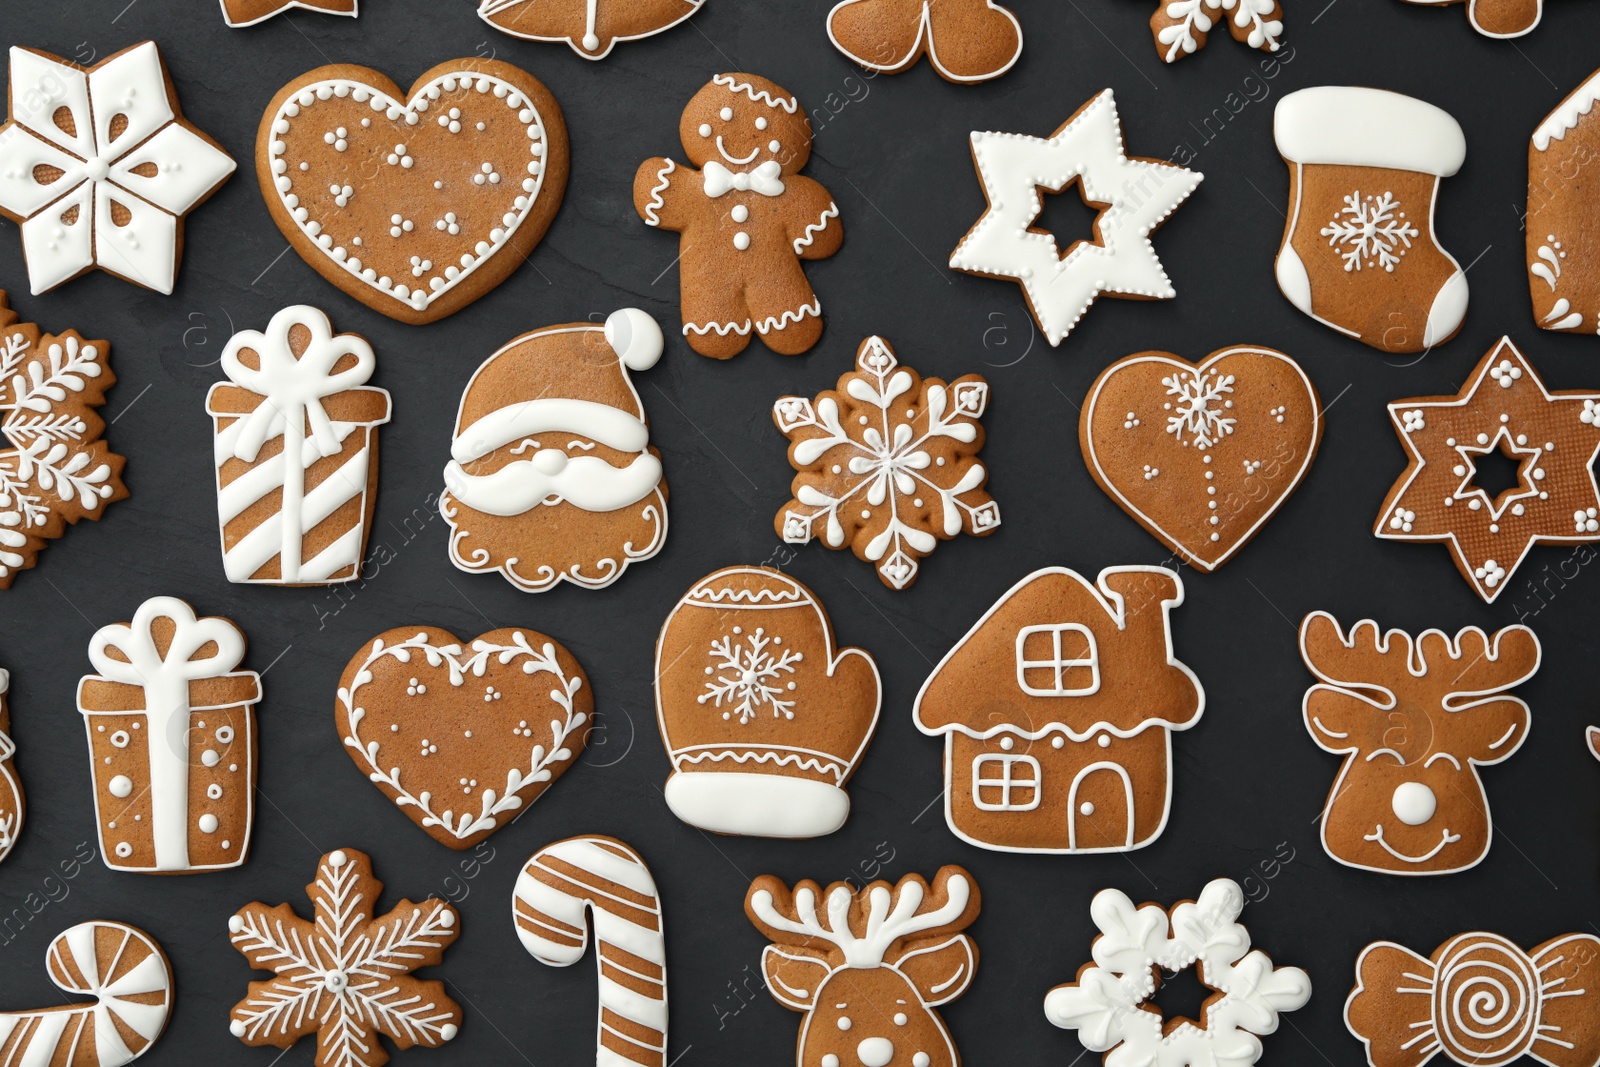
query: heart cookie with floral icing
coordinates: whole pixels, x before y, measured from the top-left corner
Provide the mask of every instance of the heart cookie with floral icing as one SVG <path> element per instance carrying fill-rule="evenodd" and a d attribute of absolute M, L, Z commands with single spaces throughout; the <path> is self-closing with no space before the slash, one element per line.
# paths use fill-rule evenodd
<path fill-rule="evenodd" d="M 422 75 L 404 98 L 395 83 L 370 68 L 340 64 L 318 68 L 288 83 L 269 103 L 257 135 L 257 170 L 269 211 L 296 251 L 332 283 L 376 310 L 410 324 L 430 323 L 462 308 L 504 280 L 541 240 L 561 203 L 569 168 L 567 133 L 560 108 L 542 82 L 504 62 L 471 58 L 445 62 Z"/>
<path fill-rule="evenodd" d="M 1300 483 L 1316 452 L 1322 432 L 1320 401 L 1313 383 L 1298 364 L 1283 353 L 1264 348 L 1241 346 L 1217 351 L 1196 365 L 1164 351 L 1133 354 L 1111 365 L 1095 380 L 1081 411 L 1080 442 L 1089 471 L 1099 485 L 1150 532 L 1193 565 L 1210 572 L 1223 564 L 1263 526 Z"/>
<path fill-rule="evenodd" d="M 538 632 L 507 628 L 484 633 L 465 645 L 445 629 L 416 626 L 392 629 L 373 638 L 351 659 L 341 678 L 336 705 L 337 726 L 351 759 L 412 821 L 439 842 L 457 850 L 472 847 L 515 818 L 576 761 L 585 746 L 593 712 L 593 696 L 583 668 L 562 645 Z"/>

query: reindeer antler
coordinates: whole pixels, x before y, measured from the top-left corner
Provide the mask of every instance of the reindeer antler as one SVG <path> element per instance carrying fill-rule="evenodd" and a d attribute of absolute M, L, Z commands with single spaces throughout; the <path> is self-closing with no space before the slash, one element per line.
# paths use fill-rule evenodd
<path fill-rule="evenodd" d="M 1347 636 L 1333 616 L 1319 610 L 1307 616 L 1301 627 L 1301 650 L 1307 665 L 1321 680 L 1354 691 L 1384 708 L 1392 707 L 1399 692 L 1428 693 L 1452 711 L 1459 705 L 1456 698 L 1484 696 L 1504 691 L 1529 678 L 1538 668 L 1541 654 L 1538 639 L 1525 625 L 1503 627 L 1491 638 L 1479 627 L 1465 627 L 1453 637 L 1435 628 L 1425 631 L 1415 639 L 1399 629 L 1384 631 L 1371 619 L 1354 623 Z"/>
<path fill-rule="evenodd" d="M 763 876 L 752 883 L 745 905 L 751 920 L 774 943 L 818 950 L 849 967 L 869 968 L 883 964 L 901 944 L 912 937 L 930 938 L 966 928 L 978 914 L 981 896 L 967 871 L 954 865 L 939 869 L 930 897 L 929 885 L 917 874 L 906 875 L 893 887 L 881 880 L 859 890 L 844 881 L 831 884 L 824 893 L 814 880 L 798 882 L 792 893 L 783 881 L 773 876 Z M 819 895 L 826 901 L 826 920 L 817 915 Z"/>

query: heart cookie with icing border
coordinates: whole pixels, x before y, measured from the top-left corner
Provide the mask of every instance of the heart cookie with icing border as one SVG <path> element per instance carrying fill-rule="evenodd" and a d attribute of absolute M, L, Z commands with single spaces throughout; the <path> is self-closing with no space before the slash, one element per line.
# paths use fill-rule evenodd
<path fill-rule="evenodd" d="M 323 66 L 289 82 L 268 104 L 257 135 L 257 171 L 270 214 L 298 253 L 329 281 L 372 308 L 401 321 L 423 325 L 458 311 L 503 281 L 541 240 L 559 208 L 569 172 L 568 140 L 561 109 L 544 85 L 524 70 L 493 60 L 469 58 L 446 62 L 424 73 L 405 96 L 391 80 L 368 68 L 344 64 Z"/>
<path fill-rule="evenodd" d="M 1080 443 L 1089 471 L 1101 488 L 1156 537 L 1195 566 L 1210 572 L 1223 564 L 1262 527 L 1300 483 L 1315 455 L 1323 429 L 1319 397 L 1312 382 L 1295 360 L 1274 350 L 1247 345 L 1216 351 L 1196 365 L 1170 353 L 1153 351 L 1133 354 L 1111 365 L 1096 379 L 1081 410 Z"/>

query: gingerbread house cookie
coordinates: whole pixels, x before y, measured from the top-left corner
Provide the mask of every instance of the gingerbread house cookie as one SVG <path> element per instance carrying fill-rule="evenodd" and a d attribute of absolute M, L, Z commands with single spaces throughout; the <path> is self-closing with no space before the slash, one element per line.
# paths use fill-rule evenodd
<path fill-rule="evenodd" d="M 1544 329 L 1593 335 L 1600 331 L 1600 210 L 1589 186 L 1581 178 L 1600 153 L 1600 116 L 1593 108 L 1600 96 L 1600 74 L 1598 70 L 1563 100 L 1535 129 L 1528 149 L 1528 196 L 1525 228 L 1530 290 L 1535 321 Z"/>

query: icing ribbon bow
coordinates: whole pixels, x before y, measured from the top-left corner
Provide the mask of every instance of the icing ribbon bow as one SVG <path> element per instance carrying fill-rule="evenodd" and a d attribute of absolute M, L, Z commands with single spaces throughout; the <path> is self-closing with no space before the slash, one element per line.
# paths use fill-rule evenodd
<path fill-rule="evenodd" d="M 707 162 L 703 169 L 705 195 L 714 198 L 719 197 L 732 190 L 753 192 L 770 197 L 781 195 L 785 188 L 781 178 L 781 165 L 775 160 L 769 160 L 748 172 L 733 172 L 720 163 L 713 161 Z"/>
<path fill-rule="evenodd" d="M 1357 983 L 1345 1005 L 1346 1025 L 1366 1044 L 1368 1062 L 1375 1067 L 1418 1067 L 1440 1053 L 1464 1067 L 1499 1067 L 1528 1054 L 1551 1067 L 1590 1067 L 1600 1060 L 1600 1028 L 1593 1024 L 1600 1007 L 1600 938 L 1587 934 L 1568 934 L 1526 951 L 1497 934 L 1476 932 L 1460 934 L 1438 947 L 1430 959 L 1388 941 L 1368 945 L 1356 963 Z"/>
<path fill-rule="evenodd" d="M 215 617 L 198 618 L 188 603 L 173 597 L 154 597 L 142 603 L 130 624 L 116 623 L 99 628 L 90 640 L 89 659 L 103 678 L 143 689 L 147 732 L 153 840 L 158 870 L 176 870 L 188 868 L 188 812 L 190 681 L 226 675 L 242 661 L 246 647 L 242 633 L 227 620 Z M 163 649 L 156 624 L 163 619 L 171 623 L 171 634 Z"/>

